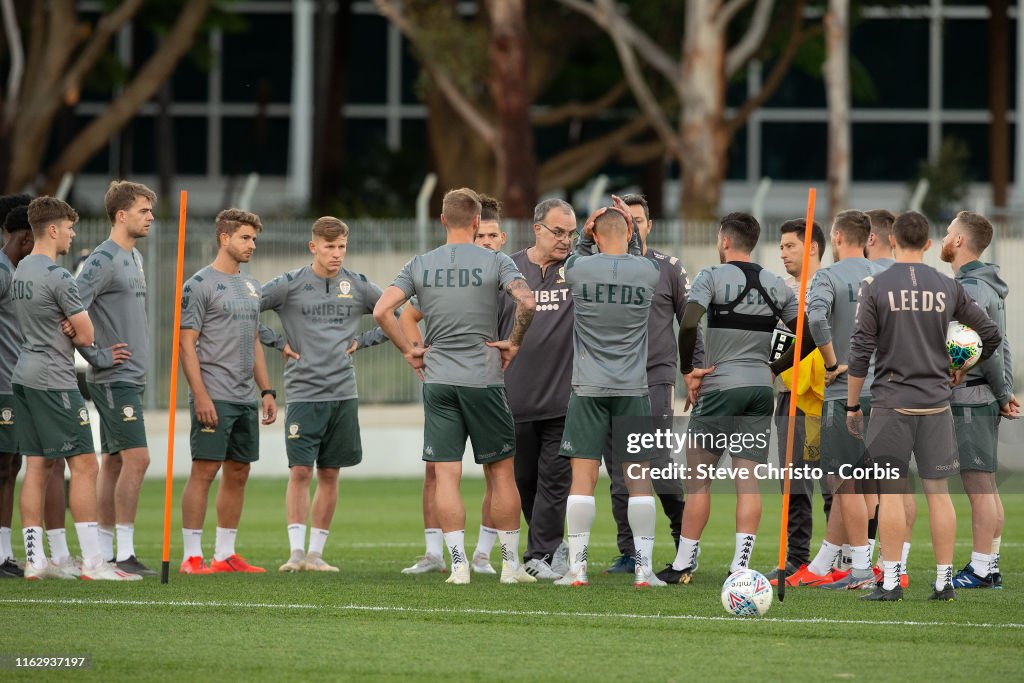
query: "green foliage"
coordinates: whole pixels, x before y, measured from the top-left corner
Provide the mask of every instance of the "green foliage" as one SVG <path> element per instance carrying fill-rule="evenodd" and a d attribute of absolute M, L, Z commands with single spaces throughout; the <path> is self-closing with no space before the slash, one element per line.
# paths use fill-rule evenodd
<path fill-rule="evenodd" d="M 944 139 L 940 148 L 938 157 L 934 163 L 925 160 L 920 163 L 918 179 L 928 179 L 930 186 L 922 205 L 923 213 L 931 219 L 937 221 L 950 220 L 962 204 L 968 193 L 969 175 L 968 165 L 970 154 L 968 146 L 963 140 L 950 136 Z M 913 185 L 909 190 L 913 192 Z"/>

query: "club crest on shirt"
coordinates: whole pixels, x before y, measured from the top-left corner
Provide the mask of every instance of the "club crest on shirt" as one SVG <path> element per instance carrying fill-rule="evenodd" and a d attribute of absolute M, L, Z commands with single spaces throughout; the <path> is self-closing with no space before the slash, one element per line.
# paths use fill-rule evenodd
<path fill-rule="evenodd" d="M 246 286 L 249 291 L 249 295 L 255 297 L 259 297 L 255 287 L 252 282 L 247 281 Z"/>
<path fill-rule="evenodd" d="M 300 427 L 299 423 L 292 422 L 288 427 L 288 439 L 295 439 L 301 437 L 300 431 Z"/>
<path fill-rule="evenodd" d="M 84 426 L 90 424 L 89 415 L 87 409 L 83 407 L 78 411 L 78 415 L 80 420 L 80 426 Z"/>
<path fill-rule="evenodd" d="M 3 407 L 0 411 L 0 425 L 13 425 L 14 412 L 12 408 L 8 407 Z"/>
<path fill-rule="evenodd" d="M 336 298 L 352 298 L 351 290 L 352 288 L 351 282 L 345 279 L 343 279 L 338 283 L 339 293 Z"/>
<path fill-rule="evenodd" d="M 565 283 L 565 267 L 561 266 L 558 270 L 558 279 L 556 280 L 556 284 L 561 284 Z"/>
<path fill-rule="evenodd" d="M 126 422 L 135 421 L 138 419 L 135 415 L 134 407 L 130 405 L 127 405 L 122 407 L 123 421 Z"/>

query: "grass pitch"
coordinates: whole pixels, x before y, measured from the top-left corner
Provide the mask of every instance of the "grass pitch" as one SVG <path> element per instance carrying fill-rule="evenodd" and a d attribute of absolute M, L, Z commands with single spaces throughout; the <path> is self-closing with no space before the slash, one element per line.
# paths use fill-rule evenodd
<path fill-rule="evenodd" d="M 1002 591 L 960 591 L 956 604 L 926 602 L 934 572 L 923 498 L 909 562 L 911 581 L 902 604 L 864 604 L 854 592 L 838 595 L 815 589 L 793 589 L 761 619 L 733 618 L 722 610 L 719 594 L 733 550 L 732 499 L 717 496 L 696 577 L 691 585 L 634 591 L 630 576 L 605 576 L 599 572 L 617 555 L 605 481 L 599 483 L 598 520 L 593 533 L 591 587 L 584 589 L 559 588 L 549 584 L 501 586 L 495 576 L 474 577 L 471 586 L 447 586 L 440 574 L 405 576 L 398 572 L 423 552 L 418 481 L 343 481 L 340 503 L 325 555 L 342 573 L 279 575 L 275 569 L 288 557 L 283 480 L 251 480 L 237 546 L 245 558 L 270 570 L 267 575 L 180 576 L 180 512 L 175 505 L 171 583 L 162 586 L 157 577 L 130 584 L 57 581 L 0 581 L 0 655 L 90 655 L 92 668 L 71 674 L 80 680 L 425 680 L 618 680 L 880 679 L 897 675 L 905 680 L 1018 679 L 1024 638 L 1024 551 L 1015 523 L 1024 513 L 1024 495 L 1005 496 L 1007 524 L 1001 562 L 1007 588 Z M 136 547 L 142 561 L 159 567 L 163 486 L 146 483 L 136 533 Z M 752 566 L 767 572 L 777 558 L 779 496 L 764 496 L 765 512 Z M 970 520 L 965 496 L 957 496 L 958 539 L 955 570 L 970 557 Z M 467 481 L 462 488 L 469 512 L 467 551 L 475 546 L 482 481 Z M 675 555 L 662 517 L 654 557 L 659 568 Z M 207 557 L 211 557 L 215 523 L 212 504 L 204 541 Z M 812 553 L 819 543 L 824 523 L 818 509 Z M 69 671 L 36 672 L 32 678 L 66 678 Z M 16 554 L 23 557 L 20 536 L 15 540 Z"/>

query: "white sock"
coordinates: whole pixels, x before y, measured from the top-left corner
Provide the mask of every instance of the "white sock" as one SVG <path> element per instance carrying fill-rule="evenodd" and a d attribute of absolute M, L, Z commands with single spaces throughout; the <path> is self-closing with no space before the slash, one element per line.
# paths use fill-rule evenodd
<path fill-rule="evenodd" d="M 869 539 L 869 564 L 871 564 L 873 560 L 874 556 L 874 552 L 876 545 L 876 539 Z"/>
<path fill-rule="evenodd" d="M 191 529 L 183 528 L 182 531 L 183 538 L 184 560 L 194 556 L 203 557 L 202 544 L 203 529 Z"/>
<path fill-rule="evenodd" d="M 42 527 L 37 526 L 35 527 L 23 527 L 23 538 L 26 554 L 26 562 L 36 569 L 44 569 L 47 565 L 47 561 L 45 555 L 43 544 L 43 531 Z"/>
<path fill-rule="evenodd" d="M 237 529 L 232 529 L 217 527 L 216 532 L 214 560 L 219 561 L 225 560 L 235 554 L 235 541 L 237 534 Z"/>
<path fill-rule="evenodd" d="M 970 565 L 973 572 L 981 577 L 985 577 L 989 575 L 993 556 L 988 554 L 972 552 Z"/>
<path fill-rule="evenodd" d="M 291 551 L 305 551 L 306 529 L 306 524 L 288 524 L 287 529 Z"/>
<path fill-rule="evenodd" d="M 12 531 L 10 527 L 0 527 L 0 564 L 9 559 L 14 559 L 11 537 Z"/>
<path fill-rule="evenodd" d="M 737 533 L 735 536 L 735 544 L 734 557 L 730 566 L 730 572 L 749 567 L 750 559 L 756 539 L 756 535 L 752 534 L 745 534 Z"/>
<path fill-rule="evenodd" d="M 991 550 L 992 563 L 990 569 L 990 574 L 999 573 L 999 565 L 1000 555 L 1001 537 L 994 537 L 992 544 L 992 552 Z"/>
<path fill-rule="evenodd" d="M 672 564 L 672 568 L 678 571 L 694 566 L 696 564 L 699 551 L 699 540 L 690 539 L 682 536 L 680 538 L 676 557 Z"/>
<path fill-rule="evenodd" d="M 50 549 L 50 557 L 51 561 L 57 564 L 63 564 L 70 556 L 70 551 L 67 542 L 66 529 L 60 527 L 59 529 L 47 530 L 46 534 Z M 83 548 L 83 557 L 86 554 Z"/>
<path fill-rule="evenodd" d="M 567 538 L 570 552 L 569 563 L 570 569 L 574 571 L 586 571 L 590 533 L 596 514 L 595 496 L 571 495 L 567 497 L 566 518 L 566 524 Z"/>
<path fill-rule="evenodd" d="M 446 532 L 443 535 L 445 545 L 448 547 L 452 565 L 453 572 L 457 563 L 466 563 L 465 542 L 465 530 L 456 530 L 458 531 Z"/>
<path fill-rule="evenodd" d="M 114 546 L 114 526 L 98 525 L 98 537 L 102 554 L 105 560 L 115 557 Z"/>
<path fill-rule="evenodd" d="M 901 562 L 901 568 L 902 574 L 906 574 L 907 570 L 908 558 L 911 545 L 909 542 L 904 542 L 902 547 Z"/>
<path fill-rule="evenodd" d="M 474 555 L 481 554 L 485 555 L 489 557 L 499 533 L 496 529 L 481 525 L 479 531 L 478 542 L 475 550 Z"/>
<path fill-rule="evenodd" d="M 852 550 L 850 544 L 843 544 L 842 549 L 840 565 L 840 569 L 845 570 L 851 569 L 852 565 Z"/>
<path fill-rule="evenodd" d="M 126 560 L 135 555 L 134 542 L 134 524 L 117 524 L 116 528 L 117 548 L 116 561 L 121 562 Z"/>
<path fill-rule="evenodd" d="M 443 560 L 444 556 L 444 537 L 441 528 L 427 528 L 425 531 L 425 554 L 434 556 Z"/>
<path fill-rule="evenodd" d="M 500 539 L 503 567 L 513 571 L 519 569 L 519 551 L 520 529 L 504 530 L 496 531 L 496 536 Z M 477 547 L 477 552 L 481 552 L 479 543 Z M 480 528 L 482 533 L 483 527 Z"/>
<path fill-rule="evenodd" d="M 820 548 L 814 559 L 808 566 L 808 570 L 819 577 L 828 574 L 834 563 L 841 551 L 841 546 L 823 540 Z"/>
<path fill-rule="evenodd" d="M 627 518 L 632 532 L 635 551 L 635 565 L 637 572 L 644 568 L 650 570 L 652 565 L 652 558 L 656 524 L 656 510 L 653 496 L 632 496 L 628 498 Z"/>
<path fill-rule="evenodd" d="M 83 565 L 88 569 L 92 569 L 97 567 L 104 562 L 105 558 L 101 554 L 98 537 L 98 522 L 91 522 L 77 523 L 76 521 L 75 526 L 77 535 L 82 554 Z M 54 545 L 51 538 L 51 552 L 53 552 Z"/>
<path fill-rule="evenodd" d="M 884 570 L 883 587 L 884 590 L 892 590 L 899 586 L 899 580 L 901 573 L 901 562 L 891 562 L 883 560 L 883 572 Z"/>
<path fill-rule="evenodd" d="M 323 555 L 323 551 L 329 534 L 329 529 L 311 528 L 310 532 L 308 552 L 311 554 L 316 553 L 321 556 Z"/>
<path fill-rule="evenodd" d="M 948 584 L 952 584 L 952 565 L 940 565 L 936 564 L 936 571 L 935 590 L 941 590 Z"/>
<path fill-rule="evenodd" d="M 870 557 L 870 548 L 867 544 L 863 546 L 852 546 L 851 549 L 852 565 L 853 569 L 862 570 L 868 570 L 871 568 Z"/>

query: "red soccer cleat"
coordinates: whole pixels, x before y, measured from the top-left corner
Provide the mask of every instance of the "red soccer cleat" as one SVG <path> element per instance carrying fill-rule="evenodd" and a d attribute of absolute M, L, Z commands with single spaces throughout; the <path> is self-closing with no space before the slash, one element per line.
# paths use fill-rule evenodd
<path fill-rule="evenodd" d="M 210 573 L 265 573 L 266 569 L 248 564 L 239 554 L 234 554 L 224 560 L 215 560 L 210 564 Z"/>
<path fill-rule="evenodd" d="M 808 569 L 808 565 L 800 565 L 798 570 L 786 578 L 786 587 L 816 586 L 830 582 L 834 579 L 831 572 L 825 575 L 816 575 Z M 779 585 L 777 579 L 772 579 L 769 584 L 773 586 Z"/>
<path fill-rule="evenodd" d="M 182 574 L 205 575 L 213 573 L 211 569 L 203 560 L 202 556 L 191 556 L 182 562 L 179 572 Z"/>
<path fill-rule="evenodd" d="M 909 585 L 909 578 L 908 574 L 901 574 L 899 583 L 902 588 L 907 588 Z"/>

